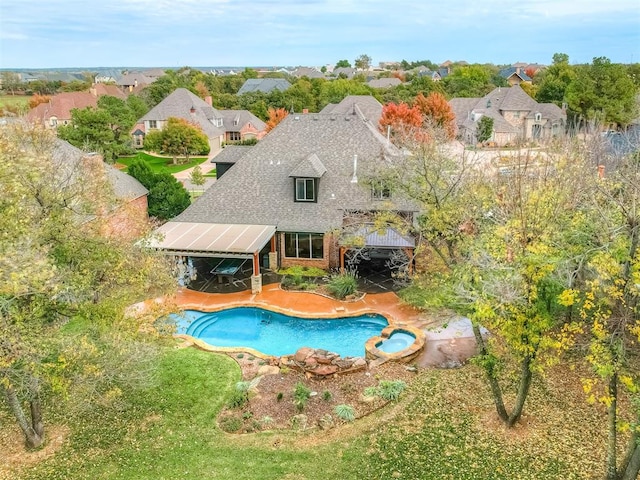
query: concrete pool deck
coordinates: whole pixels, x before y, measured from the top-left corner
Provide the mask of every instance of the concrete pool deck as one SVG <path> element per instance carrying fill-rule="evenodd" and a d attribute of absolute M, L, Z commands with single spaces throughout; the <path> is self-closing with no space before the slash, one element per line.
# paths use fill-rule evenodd
<path fill-rule="evenodd" d="M 206 293 L 182 288 L 172 299 L 178 308 L 205 311 L 213 311 L 236 306 L 254 306 L 304 317 L 345 317 L 368 313 L 377 313 L 386 317 L 391 324 L 400 326 L 407 325 L 424 331 L 427 338 L 424 352 L 415 360 L 419 366 L 456 366 L 466 361 L 475 351 L 475 340 L 469 329 L 461 329 L 458 322 L 449 322 L 443 326 L 443 321 L 404 303 L 394 292 L 367 294 L 355 301 L 340 301 L 313 293 L 283 291 L 278 284 L 264 285 L 262 293 L 254 294 L 249 291 L 230 293 Z"/>

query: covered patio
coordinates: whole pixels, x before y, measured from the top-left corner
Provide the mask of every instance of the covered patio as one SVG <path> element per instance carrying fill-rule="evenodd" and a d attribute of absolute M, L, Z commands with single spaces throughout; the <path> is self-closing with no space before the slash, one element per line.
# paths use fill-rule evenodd
<path fill-rule="evenodd" d="M 260 260 L 260 254 L 269 243 L 273 249 L 273 239 L 277 227 L 269 225 L 219 224 L 184 222 L 168 222 L 157 229 L 149 242 L 150 246 L 176 258 L 176 274 L 178 281 L 187 284 L 198 281 L 199 276 L 208 279 L 215 278 L 219 284 L 232 284 L 242 276 L 250 273 L 250 286 L 253 293 L 259 293 L 262 289 L 262 278 Z M 243 284 L 243 290 L 249 287 Z"/>

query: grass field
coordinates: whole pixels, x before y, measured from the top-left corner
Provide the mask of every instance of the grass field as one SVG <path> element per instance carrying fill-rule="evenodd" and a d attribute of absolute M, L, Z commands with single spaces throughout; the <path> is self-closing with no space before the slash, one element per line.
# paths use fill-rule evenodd
<path fill-rule="evenodd" d="M 0 111 L 2 111 L 6 108 L 12 111 L 17 110 L 17 113 L 23 113 L 29 110 L 28 103 L 31 97 L 27 96 L 17 95 L 0 95 Z"/>
<path fill-rule="evenodd" d="M 604 458 L 604 416 L 582 401 L 579 384 L 576 389 L 568 386 L 566 375 L 551 375 L 545 380 L 536 378 L 522 424 L 511 430 L 505 430 L 498 422 L 480 371 L 472 365 L 452 370 L 426 370 L 420 373 L 400 401 L 356 422 L 326 431 L 290 432 L 265 432 L 243 435 L 225 434 L 216 425 L 216 417 L 240 377 L 239 368 L 232 359 L 190 348 L 180 349 L 166 348 L 159 364 L 155 385 L 147 390 L 126 392 L 116 405 L 96 409 L 72 421 L 64 442 L 57 452 L 21 469 L 8 470 L 7 479 L 197 479 L 270 480 L 385 479 L 389 478 L 434 480 L 521 479 L 587 479 L 601 476 Z M 0 431 L 14 427 L 5 411 L 0 410 Z"/>
<path fill-rule="evenodd" d="M 189 162 L 177 165 L 172 164 L 173 161 L 171 157 L 161 157 L 153 156 L 143 152 L 139 152 L 134 156 L 120 157 L 117 162 L 128 166 L 136 159 L 140 159 L 146 162 L 151 168 L 156 173 L 163 171 L 171 173 L 176 173 L 193 167 L 207 161 L 207 157 L 197 156 L 199 157 L 191 157 Z"/>

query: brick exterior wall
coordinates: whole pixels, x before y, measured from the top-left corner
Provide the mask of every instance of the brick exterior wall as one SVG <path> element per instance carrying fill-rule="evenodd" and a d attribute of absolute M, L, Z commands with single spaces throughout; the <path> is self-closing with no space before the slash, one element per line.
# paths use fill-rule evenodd
<path fill-rule="evenodd" d="M 324 235 L 323 242 L 324 257 L 321 259 L 312 259 L 285 257 L 284 248 L 284 233 L 279 231 L 277 244 L 281 250 L 278 253 L 280 267 L 285 268 L 293 266 L 300 266 L 315 267 L 327 270 L 339 267 L 339 249 L 337 245 L 337 241 L 333 235 L 329 233 Z"/>

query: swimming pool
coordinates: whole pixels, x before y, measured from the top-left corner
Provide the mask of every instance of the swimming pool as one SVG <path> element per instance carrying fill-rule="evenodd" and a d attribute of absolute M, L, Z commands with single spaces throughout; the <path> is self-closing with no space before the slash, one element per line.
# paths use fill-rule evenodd
<path fill-rule="evenodd" d="M 294 353 L 303 346 L 323 349 L 337 353 L 341 356 L 365 356 L 365 343 L 370 337 L 380 335 L 382 329 L 388 326 L 387 318 L 377 314 L 371 314 L 331 319 L 309 319 L 290 316 L 255 307 L 236 307 L 211 313 L 187 310 L 180 314 L 173 314 L 169 317 L 177 324 L 177 333 L 189 335 L 217 347 L 248 347 L 268 355 L 280 356 Z"/>

